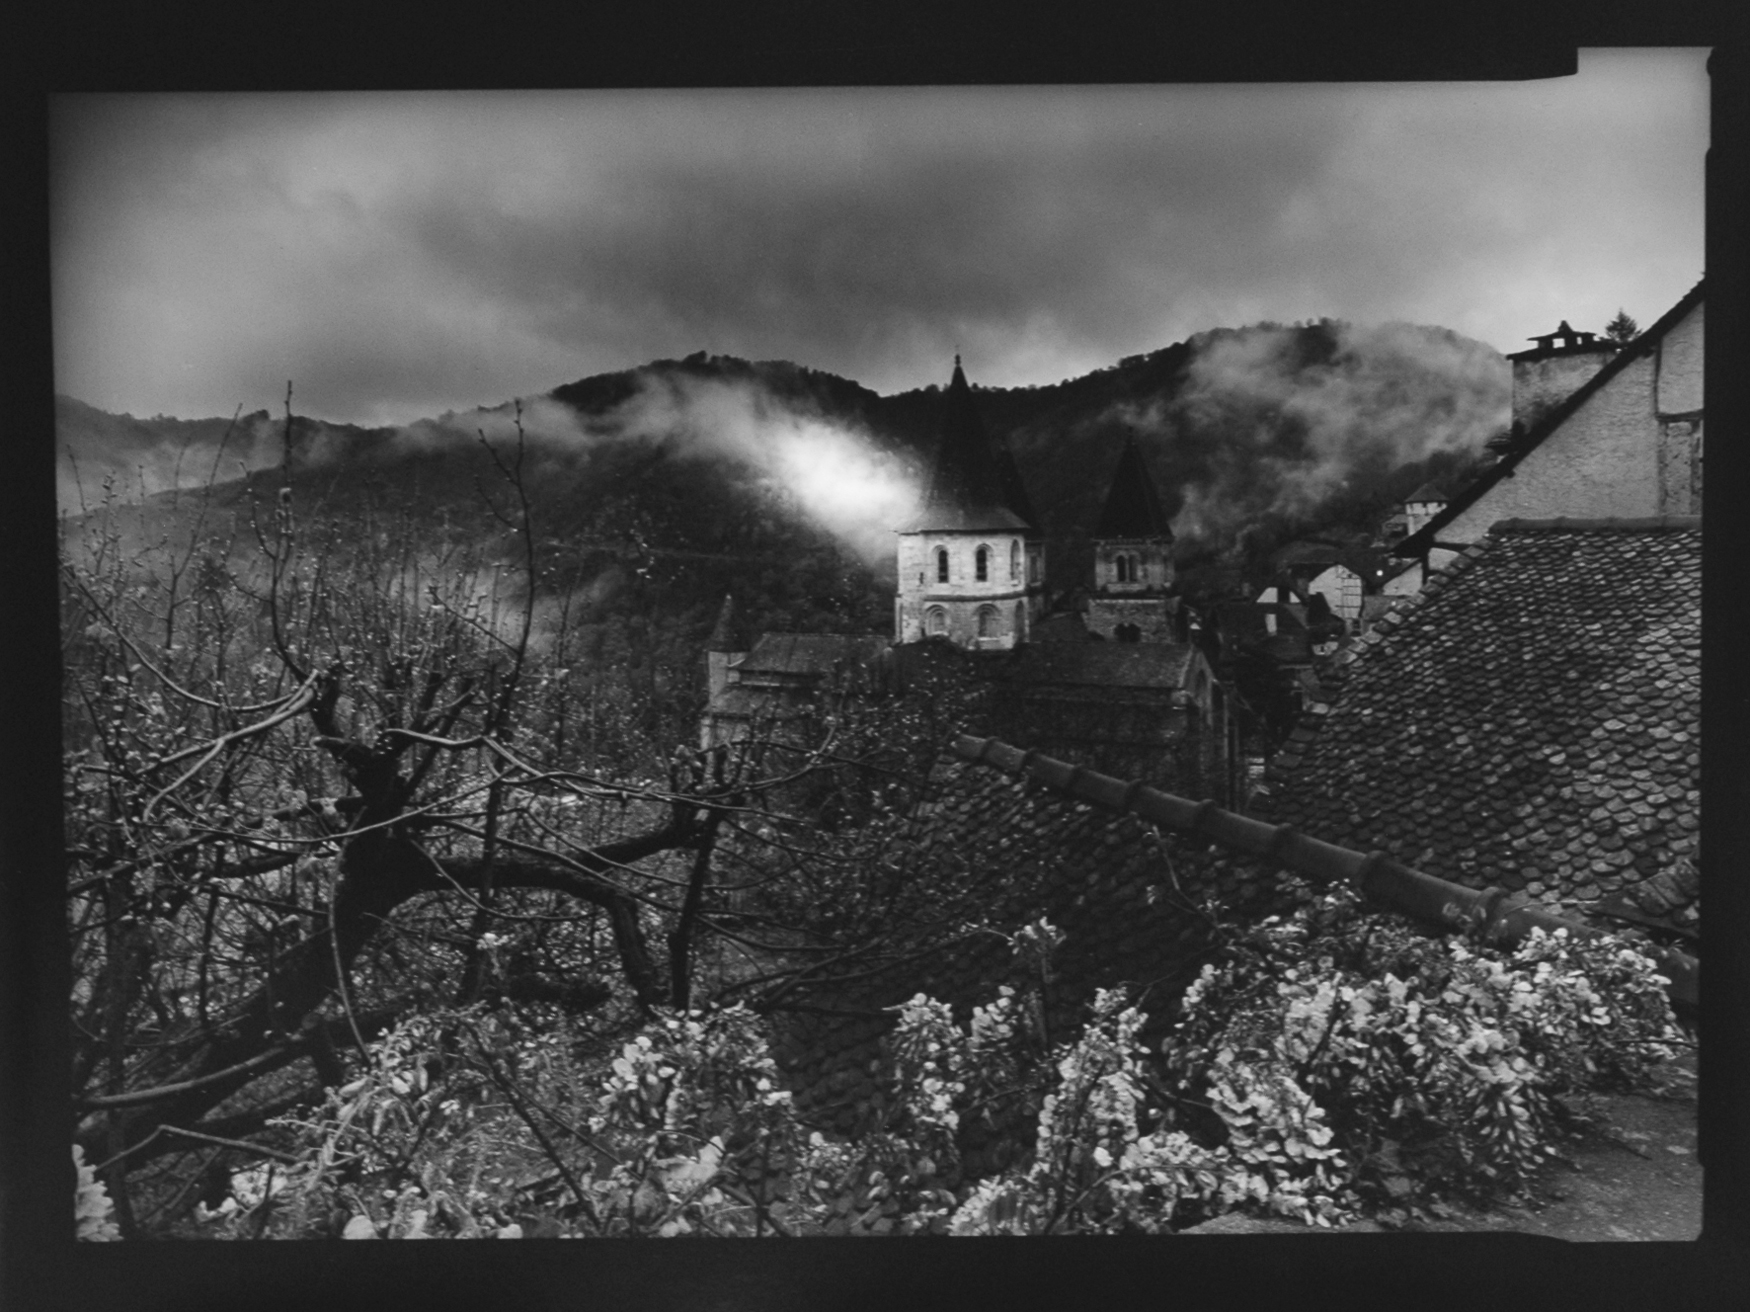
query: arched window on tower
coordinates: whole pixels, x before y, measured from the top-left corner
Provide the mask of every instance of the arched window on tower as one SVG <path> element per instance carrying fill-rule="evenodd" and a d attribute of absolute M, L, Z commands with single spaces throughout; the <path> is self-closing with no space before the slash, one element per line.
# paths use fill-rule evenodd
<path fill-rule="evenodd" d="M 1011 541 L 1010 562 L 1010 576 L 1012 582 L 1021 580 L 1021 559 L 1022 555 L 1020 541 L 1016 539 Z"/>
<path fill-rule="evenodd" d="M 1130 570 L 1130 557 L 1125 553 L 1116 553 L 1114 560 L 1114 577 L 1116 583 L 1126 583 L 1131 581 Z"/>
<path fill-rule="evenodd" d="M 946 548 L 938 547 L 936 551 L 937 582 L 949 582 L 949 554 Z"/>
<path fill-rule="evenodd" d="M 999 622 L 998 613 L 995 607 L 987 605 L 980 607 L 977 613 L 977 634 L 980 639 L 998 636 Z"/>
<path fill-rule="evenodd" d="M 975 555 L 975 579 L 981 582 L 988 581 L 990 549 L 985 545 L 980 545 L 977 549 Z"/>
<path fill-rule="evenodd" d="M 927 609 L 925 617 L 925 625 L 926 633 L 930 635 L 946 635 L 948 626 L 946 610 L 938 605 Z"/>

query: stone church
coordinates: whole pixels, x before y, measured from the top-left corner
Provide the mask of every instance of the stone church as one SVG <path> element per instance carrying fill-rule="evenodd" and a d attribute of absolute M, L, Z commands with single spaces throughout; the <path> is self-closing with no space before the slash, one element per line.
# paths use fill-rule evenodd
<path fill-rule="evenodd" d="M 843 675 L 847 665 L 881 666 L 881 677 L 904 682 L 909 668 L 957 652 L 966 677 L 991 686 L 989 722 L 978 728 L 1091 767 L 1136 774 L 1221 793 L 1228 773 L 1213 758 L 1232 736 L 1221 689 L 1204 650 L 1180 624 L 1171 554 L 1173 535 L 1140 446 L 1132 438 L 1119 454 L 1093 534 L 1093 575 L 1049 611 L 1045 591 L 1047 539 L 1013 456 L 984 426 L 958 356 L 943 402 L 933 463 L 920 511 L 898 529 L 893 642 L 853 635 L 743 635 L 730 621 L 731 601 L 710 643 L 710 697 L 701 738 L 708 746 L 744 735 L 755 725 L 805 721 L 811 690 Z"/>
<path fill-rule="evenodd" d="M 920 512 L 898 532 L 898 586 L 895 601 L 894 641 L 903 644 L 938 635 L 973 650 L 1007 650 L 1023 643 L 1044 609 L 1045 541 L 1014 461 L 1005 447 L 994 446 L 985 432 L 958 356 L 946 397 L 935 463 Z"/>

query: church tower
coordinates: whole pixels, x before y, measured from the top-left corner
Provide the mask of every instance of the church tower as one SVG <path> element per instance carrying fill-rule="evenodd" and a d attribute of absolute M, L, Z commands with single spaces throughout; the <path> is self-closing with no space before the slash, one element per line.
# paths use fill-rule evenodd
<path fill-rule="evenodd" d="M 1169 641 L 1172 637 L 1172 612 L 1168 594 L 1175 578 L 1171 552 L 1173 537 L 1140 447 L 1133 436 L 1128 439 L 1118 461 L 1102 513 L 1094 530 L 1094 585 L 1085 617 L 1086 630 L 1112 642 Z"/>
<path fill-rule="evenodd" d="M 1043 607 L 1044 543 L 1011 453 L 986 435 L 958 356 L 945 398 L 940 436 L 931 478 L 921 511 L 899 532 L 895 640 L 906 644 L 939 634 L 968 649 L 1009 649 L 1024 641 Z"/>

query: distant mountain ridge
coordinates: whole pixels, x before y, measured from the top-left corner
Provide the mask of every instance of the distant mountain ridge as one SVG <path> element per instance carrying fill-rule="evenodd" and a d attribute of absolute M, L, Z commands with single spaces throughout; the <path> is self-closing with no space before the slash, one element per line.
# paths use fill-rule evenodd
<path fill-rule="evenodd" d="M 1091 520 L 1126 436 L 1138 437 L 1180 536 L 1224 548 L 1262 521 L 1276 522 L 1281 533 L 1326 517 L 1328 505 L 1406 493 L 1456 458 L 1473 456 L 1507 422 L 1509 366 L 1493 349 L 1445 329 L 1398 324 L 1366 329 L 1324 319 L 1316 323 L 1221 329 L 1056 384 L 1015 388 L 982 387 L 969 369 L 986 427 L 1009 441 L 1048 532 L 1074 540 Z M 921 471 L 935 438 L 937 386 L 883 396 L 847 378 L 786 361 L 757 362 L 700 352 L 566 383 L 526 403 L 525 426 L 536 440 L 569 440 L 580 449 L 606 438 L 662 439 L 666 429 L 694 428 L 708 440 L 728 397 L 747 402 L 732 418 L 755 431 L 770 418 L 820 420 Z M 56 398 L 63 509 L 76 512 L 79 487 L 90 504 L 107 476 L 123 499 L 276 466 L 285 458 L 284 421 L 263 409 L 229 420 L 108 415 L 70 397 Z M 497 443 L 509 436 L 513 402 L 395 427 L 370 428 L 296 417 L 291 458 L 299 467 L 354 466 L 387 475 L 451 448 L 476 447 L 482 426 Z"/>
<path fill-rule="evenodd" d="M 521 588 L 514 498 L 499 467 L 516 465 L 518 408 L 527 442 L 520 460 L 541 571 L 536 592 L 572 623 L 572 665 L 604 706 L 620 706 L 659 738 L 687 738 L 702 696 L 700 650 L 727 593 L 755 631 L 884 632 L 891 625 L 895 562 L 890 531 L 925 476 L 939 424 L 939 385 L 883 396 L 851 380 L 786 361 L 755 362 L 702 353 L 566 383 L 545 395 L 392 427 L 366 428 L 294 415 L 289 447 L 284 418 L 261 409 L 233 420 L 116 417 L 64 396 L 56 400 L 69 544 L 115 538 L 128 555 L 161 542 L 248 573 L 256 534 L 288 485 L 304 544 L 363 560 L 403 547 L 433 567 L 474 557 L 496 562 L 512 596 Z M 1196 593 L 1264 563 L 1278 543 L 1310 530 L 1343 535 L 1373 528 L 1390 505 L 1430 479 L 1456 481 L 1483 457 L 1483 440 L 1507 426 L 1508 365 L 1490 348 L 1435 328 L 1358 329 L 1326 322 L 1214 332 L 1047 387 L 973 388 L 986 430 L 1008 441 L 1048 536 L 1047 593 L 1061 594 L 1086 578 L 1092 525 L 1127 437 L 1137 438 L 1174 525 L 1182 583 Z M 103 503 L 108 479 L 114 502 L 89 520 L 80 513 Z"/>

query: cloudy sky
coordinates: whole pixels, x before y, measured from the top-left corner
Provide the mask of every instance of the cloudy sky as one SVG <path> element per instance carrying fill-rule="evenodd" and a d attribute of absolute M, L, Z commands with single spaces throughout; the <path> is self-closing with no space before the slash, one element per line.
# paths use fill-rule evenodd
<path fill-rule="evenodd" d="M 1646 326 L 1701 276 L 1708 89 L 1703 50 L 1582 52 L 1577 77 L 1521 83 L 1076 88 L 77 96 L 55 104 L 52 222 L 57 390 L 118 413 L 206 416 L 277 406 L 292 378 L 299 411 L 332 420 L 390 424 L 543 391 L 580 377 L 698 351 L 793 360 L 890 392 L 944 379 L 957 349 L 975 381 L 999 386 L 1056 381 L 1213 327 L 1323 317 L 1441 324 L 1511 352 L 1562 318 L 1595 331 L 1621 306 Z"/>

